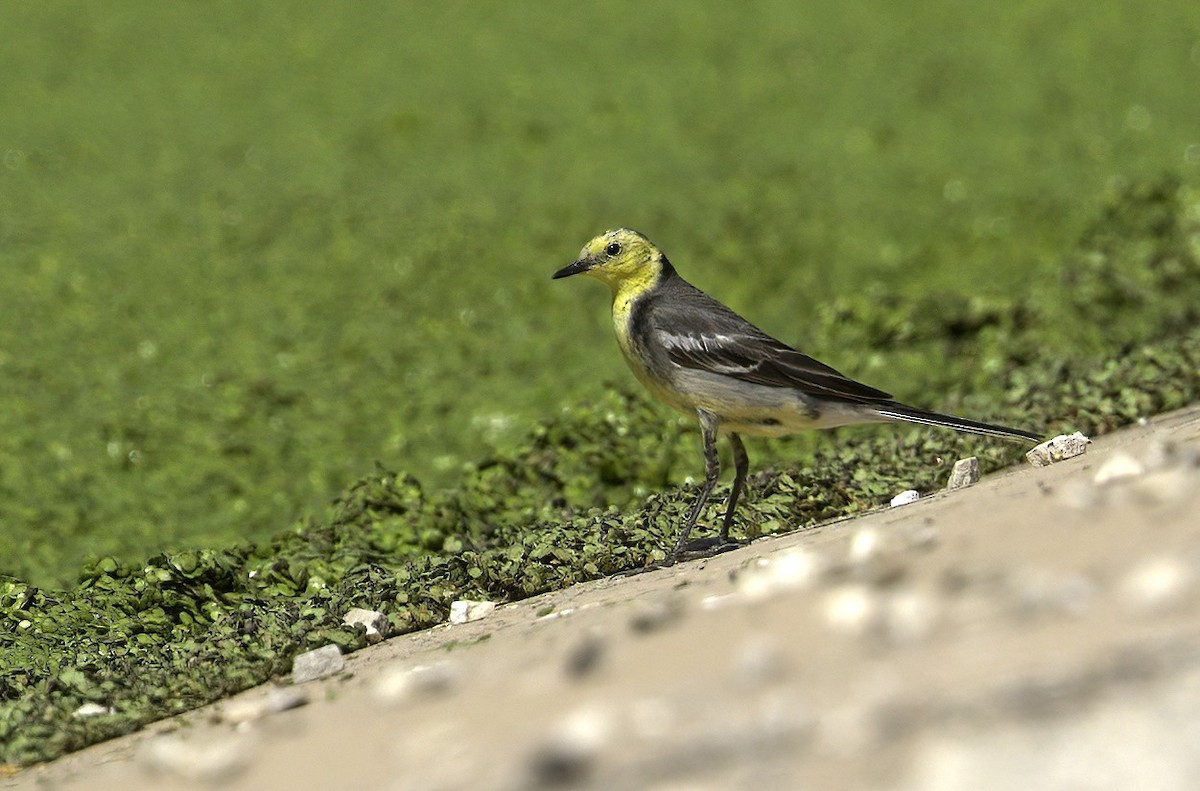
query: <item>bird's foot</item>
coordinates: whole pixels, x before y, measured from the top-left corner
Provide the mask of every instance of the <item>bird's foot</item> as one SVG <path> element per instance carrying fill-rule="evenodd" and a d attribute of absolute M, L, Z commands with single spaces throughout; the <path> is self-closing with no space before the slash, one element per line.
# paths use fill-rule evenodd
<path fill-rule="evenodd" d="M 613 576 L 633 576 L 652 571 L 668 568 L 681 561 L 710 557 L 746 546 L 751 542 L 747 540 L 736 540 L 725 537 L 715 536 L 713 537 L 692 539 L 678 544 L 664 560 L 639 567 L 619 572 Z"/>
<path fill-rule="evenodd" d="M 688 560 L 712 556 L 740 548 L 749 544 L 747 540 L 738 541 L 727 537 L 716 536 L 712 537 L 692 539 L 676 546 L 663 564 L 669 566 L 681 560 Z"/>

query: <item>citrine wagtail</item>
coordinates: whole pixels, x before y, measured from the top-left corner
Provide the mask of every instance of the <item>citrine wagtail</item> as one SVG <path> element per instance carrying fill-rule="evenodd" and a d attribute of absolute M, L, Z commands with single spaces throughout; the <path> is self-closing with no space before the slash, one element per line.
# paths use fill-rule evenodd
<path fill-rule="evenodd" d="M 779 436 L 806 430 L 872 422 L 897 421 L 947 427 L 960 431 L 1019 440 L 1040 441 L 1035 433 L 934 412 L 898 403 L 886 392 L 854 380 L 764 333 L 745 319 L 684 280 L 651 241 L 636 231 L 620 229 L 605 232 L 586 243 L 576 261 L 554 273 L 554 279 L 585 273 L 609 285 L 613 295 L 612 312 L 618 343 L 628 365 L 642 384 L 666 404 L 700 421 L 705 461 L 705 483 L 667 560 L 672 563 L 689 545 L 689 537 L 719 476 L 717 436 L 728 435 L 732 447 L 735 475 L 716 546 L 728 546 L 731 521 L 747 475 L 748 459 L 740 434 Z"/>

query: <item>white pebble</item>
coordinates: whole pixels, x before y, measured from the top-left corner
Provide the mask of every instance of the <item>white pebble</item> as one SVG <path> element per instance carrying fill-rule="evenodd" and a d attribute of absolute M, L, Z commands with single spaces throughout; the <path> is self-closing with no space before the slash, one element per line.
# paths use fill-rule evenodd
<path fill-rule="evenodd" d="M 496 606 L 494 602 L 485 601 L 457 600 L 452 603 L 449 618 L 450 624 L 462 624 L 482 619 L 488 616 L 495 610 Z"/>
<path fill-rule="evenodd" d="M 878 597 L 867 586 L 858 584 L 847 584 L 839 587 L 826 594 L 823 603 L 823 611 L 827 624 L 836 631 L 852 635 L 862 635 L 876 623 L 880 608 Z"/>
<path fill-rule="evenodd" d="M 777 553 L 769 557 L 760 558 L 737 576 L 737 591 L 750 600 L 761 600 L 784 591 L 809 587 L 815 584 L 827 566 L 825 559 L 820 555 L 810 550 L 795 548 Z"/>
<path fill-rule="evenodd" d="M 822 556 L 811 550 L 797 548 L 775 554 L 771 560 L 771 566 L 774 578 L 782 584 L 792 588 L 807 586 L 815 582 L 817 577 L 824 571 L 826 564 Z"/>
<path fill-rule="evenodd" d="M 890 507 L 897 507 L 912 503 L 918 500 L 920 496 L 919 492 L 910 489 L 900 492 L 891 499 L 890 503 Z"/>
<path fill-rule="evenodd" d="M 729 593 L 727 594 L 716 594 L 705 596 L 700 602 L 700 608 L 708 611 L 721 609 L 739 602 L 743 598 L 741 594 L 735 593 Z"/>
<path fill-rule="evenodd" d="M 566 786 L 578 783 L 582 780 L 600 752 L 608 742 L 613 728 L 613 715 L 605 709 L 592 706 L 575 710 L 560 722 L 535 751 L 532 757 L 532 770 L 536 784 L 540 786 Z"/>
<path fill-rule="evenodd" d="M 308 696 L 292 688 L 282 688 L 275 690 L 264 696 L 229 701 L 221 705 L 220 716 L 223 721 L 235 724 L 241 724 L 254 721 L 272 714 L 303 706 L 308 703 Z"/>
<path fill-rule="evenodd" d="M 947 490 L 953 490 L 968 487 L 980 481 L 980 468 L 977 456 L 973 456 L 956 461 L 951 472 L 947 485 Z"/>
<path fill-rule="evenodd" d="M 376 697 L 384 702 L 395 703 L 422 695 L 442 694 L 450 691 L 460 682 L 461 672 L 459 666 L 446 660 L 427 665 L 419 665 L 395 669 L 382 675 L 374 688 Z"/>
<path fill-rule="evenodd" d="M 1080 432 L 1076 432 L 1070 435 L 1059 435 L 1032 448 L 1026 455 L 1028 462 L 1035 467 L 1042 467 L 1081 455 L 1085 452 L 1091 440 Z"/>
<path fill-rule="evenodd" d="M 1145 472 L 1145 468 L 1139 461 L 1124 453 L 1116 453 L 1104 462 L 1097 471 L 1094 477 L 1094 484 L 1099 485 L 1104 485 L 1114 481 L 1141 476 Z"/>
<path fill-rule="evenodd" d="M 365 631 L 365 637 L 368 643 L 378 643 L 386 637 L 387 625 L 387 620 L 385 615 L 379 611 L 369 610 L 361 608 L 352 608 L 343 616 L 343 623 L 350 626 L 362 626 Z"/>
<path fill-rule="evenodd" d="M 101 716 L 112 713 L 114 709 L 92 702 L 86 702 L 78 707 L 72 714 L 72 717 L 79 719 Z"/>
<path fill-rule="evenodd" d="M 306 652 L 295 657 L 293 661 L 292 674 L 292 684 L 300 684 L 329 676 L 337 673 L 344 669 L 345 661 L 338 646 L 331 644 Z"/>
<path fill-rule="evenodd" d="M 855 533 L 851 539 L 848 556 L 851 563 L 858 564 L 866 562 L 879 553 L 881 546 L 881 541 L 879 531 L 873 528 L 862 528 Z"/>
<path fill-rule="evenodd" d="M 177 736 L 164 736 L 151 740 L 142 754 L 142 758 L 149 768 L 191 781 L 199 781 L 215 784 L 226 782 L 247 768 L 249 761 L 250 744 L 246 735 L 241 735 L 202 742 L 189 741 Z"/>
<path fill-rule="evenodd" d="M 858 529 L 850 540 L 847 556 L 847 565 L 854 573 L 855 580 L 872 583 L 877 586 L 885 586 L 902 576 L 905 568 L 901 543 L 894 533 L 886 532 L 870 527 Z"/>
<path fill-rule="evenodd" d="M 1144 560 L 1135 565 L 1125 576 L 1120 587 L 1120 594 L 1125 604 L 1133 609 L 1143 611 L 1156 611 L 1167 610 L 1178 603 L 1194 582 L 1194 574 L 1185 564 L 1174 558 L 1166 557 L 1157 557 Z"/>
<path fill-rule="evenodd" d="M 646 634 L 660 630 L 678 622 L 684 616 L 684 609 L 682 601 L 676 597 L 648 601 L 638 607 L 629 620 L 629 626 L 635 633 Z"/>

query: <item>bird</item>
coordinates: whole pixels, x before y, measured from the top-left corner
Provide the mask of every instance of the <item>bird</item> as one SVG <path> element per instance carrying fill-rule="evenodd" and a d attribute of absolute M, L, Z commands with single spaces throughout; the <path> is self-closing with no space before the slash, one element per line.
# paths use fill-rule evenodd
<path fill-rule="evenodd" d="M 903 404 L 884 391 L 857 381 L 771 336 L 679 275 L 664 253 L 643 234 L 625 227 L 602 233 L 586 243 L 575 261 L 553 273 L 553 280 L 583 274 L 609 285 L 612 296 L 612 317 L 619 348 L 636 378 L 659 400 L 700 422 L 706 479 L 664 564 L 671 565 L 684 554 L 703 549 L 719 551 L 739 546 L 728 538 L 737 503 L 744 489 L 750 463 L 741 435 L 781 436 L 812 429 L 891 421 L 938 426 L 975 434 L 1036 443 L 1042 439 L 1037 433 L 935 412 Z M 717 539 L 688 541 L 720 475 L 717 439 L 726 436 L 732 448 L 734 478 Z"/>

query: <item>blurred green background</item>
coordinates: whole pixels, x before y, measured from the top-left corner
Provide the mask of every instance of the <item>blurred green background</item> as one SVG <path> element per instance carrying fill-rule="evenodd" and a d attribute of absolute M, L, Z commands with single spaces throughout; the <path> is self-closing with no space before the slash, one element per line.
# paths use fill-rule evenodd
<path fill-rule="evenodd" d="M 1200 7 L 1193 2 L 854 3 L 405 3 L 163 4 L 141 0 L 119 4 L 2 4 L 0 12 L 0 475 L 0 571 L 44 583 L 70 581 L 85 554 L 138 558 L 167 547 L 213 546 L 270 535 L 324 502 L 377 461 L 449 487 L 462 463 L 526 434 L 533 422 L 628 377 L 612 339 L 603 287 L 548 279 L 593 233 L 621 224 L 644 230 L 688 277 L 767 329 L 852 374 L 933 408 L 943 404 L 928 388 L 931 361 L 809 345 L 809 319 L 820 304 L 882 292 L 915 299 L 933 290 L 994 295 L 1036 287 L 1095 216 L 1104 196 L 1127 181 L 1168 171 L 1194 185 L 1200 175 Z"/>

